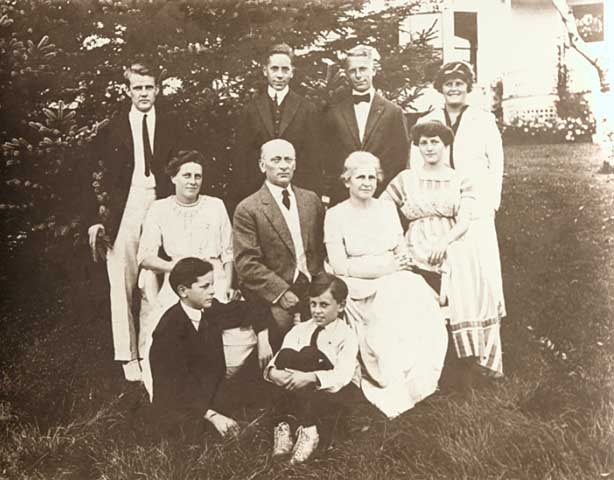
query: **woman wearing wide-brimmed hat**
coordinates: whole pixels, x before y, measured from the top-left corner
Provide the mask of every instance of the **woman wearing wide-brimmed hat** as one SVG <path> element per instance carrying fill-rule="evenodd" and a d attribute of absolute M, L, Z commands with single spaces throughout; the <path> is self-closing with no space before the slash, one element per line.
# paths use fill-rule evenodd
<path fill-rule="evenodd" d="M 466 240 L 474 242 L 479 246 L 482 267 L 490 289 L 494 293 L 500 318 L 506 316 L 506 311 L 502 283 L 499 250 L 495 226 L 495 216 L 500 205 L 504 158 L 501 136 L 493 114 L 467 104 L 467 96 L 473 87 L 474 75 L 472 67 L 467 62 L 455 61 L 444 64 L 435 77 L 434 86 L 444 97 L 444 108 L 438 108 L 421 118 L 419 122 L 438 120 L 454 131 L 454 140 L 446 153 L 446 163 L 457 171 L 461 178 L 466 178 L 471 182 L 475 199 Z M 498 358 L 497 376 L 502 375 L 500 338 L 498 328 L 496 334 L 484 340 L 484 352 Z M 416 147 L 412 148 L 410 161 L 411 169 L 423 165 L 423 159 Z"/>

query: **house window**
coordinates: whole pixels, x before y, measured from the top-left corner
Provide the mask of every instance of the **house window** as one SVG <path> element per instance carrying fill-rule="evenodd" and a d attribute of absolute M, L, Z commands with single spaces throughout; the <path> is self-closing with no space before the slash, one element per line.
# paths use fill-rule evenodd
<path fill-rule="evenodd" d="M 596 3 L 592 3 L 575 5 L 571 7 L 575 18 L 579 34 L 585 42 L 598 42 L 604 40 L 604 26 L 603 22 L 604 18 L 603 6 L 603 2 L 598 2 Z"/>

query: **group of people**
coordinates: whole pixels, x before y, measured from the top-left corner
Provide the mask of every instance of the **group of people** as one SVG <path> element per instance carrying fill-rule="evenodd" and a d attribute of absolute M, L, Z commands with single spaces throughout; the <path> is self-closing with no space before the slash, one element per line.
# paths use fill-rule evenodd
<path fill-rule="evenodd" d="M 497 378 L 503 375 L 499 328 L 505 309 L 494 217 L 500 202 L 503 167 L 502 141 L 493 116 L 466 103 L 474 80 L 471 67 L 465 62 L 446 63 L 433 82 L 446 104 L 421 118 L 408 135 L 403 110 L 374 91 L 375 49 L 360 45 L 347 52 L 345 70 L 351 93 L 321 112 L 288 87 L 294 73 L 292 49 L 284 44 L 272 47 L 262 67 L 268 88 L 245 108 L 239 125 L 232 163 L 232 196 L 228 201 L 232 223 L 223 200 L 200 193 L 206 173 L 204 155 L 181 145 L 178 122 L 154 108 L 159 88 L 154 72 L 143 64 L 134 64 L 125 71 L 130 108 L 99 134 L 96 180 L 97 207 L 91 209 L 90 245 L 95 260 L 105 257 L 109 280 L 115 360 L 122 362 L 126 379 L 143 381 L 158 412 L 174 426 L 203 417 L 225 436 L 239 428 L 217 400 L 225 378 L 239 374 L 251 362 L 263 377 L 293 398 L 291 413 L 297 425 L 295 442 L 288 420 L 280 421 L 274 432 L 274 455 L 291 455 L 291 462 L 304 462 L 318 445 L 318 412 L 337 408 L 353 387 L 389 418 L 397 417 L 437 390 L 449 339 L 467 374 Z M 132 305 L 140 298 L 138 327 Z"/>

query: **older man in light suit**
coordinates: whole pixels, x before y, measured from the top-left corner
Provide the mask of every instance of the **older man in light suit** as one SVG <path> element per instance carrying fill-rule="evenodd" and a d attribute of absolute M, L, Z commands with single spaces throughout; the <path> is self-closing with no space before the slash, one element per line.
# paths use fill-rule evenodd
<path fill-rule="evenodd" d="M 233 233 L 235 263 L 242 292 L 246 298 L 269 304 L 273 321 L 269 327 L 270 343 L 274 351 L 278 349 L 285 334 L 291 327 L 296 314 L 306 311 L 306 291 L 311 277 L 323 269 L 323 221 L 324 209 L 322 203 L 314 192 L 296 187 L 291 184 L 296 165 L 295 150 L 291 143 L 281 138 L 267 141 L 261 148 L 260 169 L 265 175 L 265 181 L 260 189 L 239 203 L 234 214 Z"/>

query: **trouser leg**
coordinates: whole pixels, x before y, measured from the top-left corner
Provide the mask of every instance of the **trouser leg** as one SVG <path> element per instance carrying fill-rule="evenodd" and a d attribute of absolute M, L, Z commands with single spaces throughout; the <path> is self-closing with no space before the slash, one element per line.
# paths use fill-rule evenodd
<path fill-rule="evenodd" d="M 111 318 L 115 360 L 120 361 L 138 360 L 138 342 L 133 309 L 133 298 L 136 287 L 138 271 L 137 257 L 138 245 L 142 224 L 148 208 L 155 198 L 155 191 L 151 189 L 145 189 L 131 188 L 115 242 L 107 255 L 107 269 L 110 287 Z"/>

